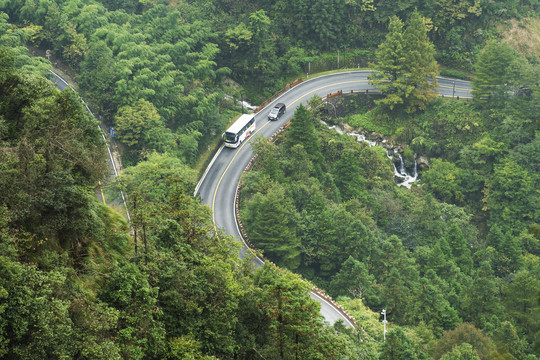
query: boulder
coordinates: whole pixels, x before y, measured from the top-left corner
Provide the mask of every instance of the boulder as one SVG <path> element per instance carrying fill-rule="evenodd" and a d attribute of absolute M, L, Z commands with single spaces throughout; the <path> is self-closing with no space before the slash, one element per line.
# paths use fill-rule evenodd
<path fill-rule="evenodd" d="M 429 162 L 428 158 L 424 156 L 421 156 L 417 158 L 417 165 L 419 170 L 423 171 L 429 169 Z"/>
<path fill-rule="evenodd" d="M 348 134 L 353 132 L 355 129 L 351 126 L 345 123 L 340 123 L 340 125 L 344 133 Z"/>

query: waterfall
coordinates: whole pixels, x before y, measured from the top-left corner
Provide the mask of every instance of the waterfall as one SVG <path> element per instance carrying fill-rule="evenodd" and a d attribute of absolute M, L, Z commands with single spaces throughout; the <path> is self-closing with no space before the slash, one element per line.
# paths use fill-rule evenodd
<path fill-rule="evenodd" d="M 392 162 L 394 170 L 394 177 L 398 185 L 403 187 L 410 188 L 413 182 L 417 181 L 418 177 L 417 160 L 415 155 L 413 170 L 412 174 L 408 174 L 407 171 L 404 160 L 401 154 L 398 149 L 393 149 L 391 154 L 387 152 L 387 156 Z M 371 147 L 376 145 L 380 145 L 377 141 L 373 141 L 365 138 L 366 136 L 355 131 L 348 131 L 341 125 L 335 125 L 329 126 L 326 122 L 319 120 L 322 124 L 335 131 L 341 134 L 347 134 L 351 136 L 355 137 L 358 142 L 365 142 Z M 395 156 L 396 154 L 399 159 L 399 171 L 394 160 Z M 382 143 L 386 143 L 386 140 L 382 140 L 381 144 Z"/>
<path fill-rule="evenodd" d="M 392 162 L 393 167 L 394 171 L 394 177 L 401 178 L 403 179 L 404 177 L 400 171 L 399 172 L 394 161 L 394 159 L 393 155 L 387 154 L 387 156 Z M 400 158 L 401 162 L 400 166 L 401 168 L 401 164 L 403 163 L 403 161 L 400 155 Z M 398 151 L 394 150 L 393 149 L 394 153 Z"/>
<path fill-rule="evenodd" d="M 411 174 L 407 173 L 403 157 L 399 152 L 398 149 L 394 149 L 392 154 L 387 155 L 392 162 L 394 170 L 394 177 L 397 181 L 398 185 L 403 187 L 410 188 L 413 182 L 417 181 L 418 177 L 417 165 L 417 161 L 416 156 L 414 160 L 413 173 Z M 399 161 L 399 171 L 394 160 L 394 154 L 397 154 Z"/>
<path fill-rule="evenodd" d="M 327 127 L 331 130 L 334 130 L 340 134 L 343 135 L 344 133 L 343 129 L 340 126 L 336 125 L 327 125 L 329 124 L 322 120 L 319 120 L 321 124 L 322 124 Z"/>
<path fill-rule="evenodd" d="M 400 174 L 406 176 L 407 174 L 405 167 L 405 164 L 402 156 L 399 152 L 398 155 L 400 162 L 400 168 L 399 170 Z"/>
<path fill-rule="evenodd" d="M 377 143 L 377 142 L 366 139 L 365 135 L 363 134 L 361 134 L 355 131 L 352 132 L 348 135 L 355 137 L 358 142 L 364 142 L 368 144 L 370 148 L 378 144 Z"/>
<path fill-rule="evenodd" d="M 417 161 L 415 156 L 414 162 L 413 173 L 411 176 L 407 175 L 409 177 L 403 182 L 404 183 L 398 184 L 407 188 L 410 188 L 413 182 L 417 181 L 418 174 L 417 169 Z"/>

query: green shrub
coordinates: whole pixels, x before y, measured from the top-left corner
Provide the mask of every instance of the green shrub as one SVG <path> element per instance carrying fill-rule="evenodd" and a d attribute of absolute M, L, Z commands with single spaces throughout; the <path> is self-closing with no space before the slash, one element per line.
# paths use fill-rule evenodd
<path fill-rule="evenodd" d="M 379 133 L 383 135 L 388 136 L 392 135 L 392 129 L 388 125 L 384 124 L 377 120 L 373 111 L 368 112 L 360 114 L 356 114 L 349 116 L 344 119 L 344 122 L 355 128 L 360 128 L 366 131 L 373 131 Z"/>
<path fill-rule="evenodd" d="M 403 152 L 405 159 L 408 164 L 410 164 L 414 163 L 414 152 L 412 148 L 410 147 L 406 147 Z"/>
<path fill-rule="evenodd" d="M 441 68 L 440 71 L 440 75 L 446 77 L 461 79 L 465 80 L 469 79 L 469 76 L 465 73 L 461 71 L 457 70 L 453 70 Z"/>

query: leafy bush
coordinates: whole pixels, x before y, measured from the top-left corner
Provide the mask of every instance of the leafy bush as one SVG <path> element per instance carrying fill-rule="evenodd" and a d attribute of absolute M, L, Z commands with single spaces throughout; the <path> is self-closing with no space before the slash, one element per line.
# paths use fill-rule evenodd
<path fill-rule="evenodd" d="M 393 133 L 392 128 L 389 126 L 381 123 L 380 119 L 376 118 L 376 112 L 372 111 L 365 113 L 352 115 L 344 119 L 344 122 L 356 128 L 360 128 L 366 131 L 371 131 L 379 133 L 386 136 L 391 136 Z"/>
<path fill-rule="evenodd" d="M 469 79 L 469 76 L 464 72 L 457 70 L 442 68 L 439 70 L 441 76 L 446 77 L 461 79 L 465 80 Z"/>

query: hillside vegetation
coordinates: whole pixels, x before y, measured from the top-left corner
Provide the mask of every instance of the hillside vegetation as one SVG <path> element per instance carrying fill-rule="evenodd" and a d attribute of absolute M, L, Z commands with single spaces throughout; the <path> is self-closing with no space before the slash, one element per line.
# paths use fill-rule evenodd
<path fill-rule="evenodd" d="M 0 200 L 0 357 L 8 359 L 179 359 L 252 358 L 259 355 L 270 358 L 297 356 L 313 359 L 347 358 L 363 347 L 354 332 L 337 323 L 335 328 L 324 327 L 318 304 L 309 297 L 310 285 L 295 275 L 268 265 L 254 273 L 249 261 L 239 263 L 237 244 L 213 228 L 209 210 L 185 192 L 193 187 L 193 172 L 180 159 L 154 153 L 147 161 L 126 171 L 124 180 L 133 202 L 131 232 L 123 218 L 98 201 L 94 194 L 94 186 L 105 170 L 104 146 L 95 120 L 86 111 L 77 95 L 69 90 L 59 91 L 46 79 L 38 75 L 21 73 L 14 65 L 15 56 L 4 48 L 0 53 Z"/>
<path fill-rule="evenodd" d="M 503 39 L 511 46 L 523 56 L 527 57 L 531 61 L 538 63 L 540 60 L 540 19 L 536 18 L 526 18 L 519 21 L 515 20 L 510 21 L 509 24 L 501 25 L 499 30 L 503 35 Z"/>
<path fill-rule="evenodd" d="M 538 132 L 540 109 L 538 50 L 538 0 L 443 0 L 193 1 L 131 0 L 0 0 L 0 359 L 28 359 L 538 359 L 540 281 Z M 274 143 L 256 139 L 257 163 L 242 179 L 241 216 L 249 236 L 281 269 L 268 265 L 255 272 L 249 260 L 239 261 L 237 244 L 214 227 L 210 210 L 191 195 L 198 178 L 193 166 L 240 110 L 239 99 L 258 103 L 282 88 L 285 83 L 309 72 L 368 66 L 381 72 L 370 79 L 384 94 L 371 106 L 350 103 L 362 111 L 350 117 L 368 131 L 380 131 L 402 147 L 409 163 L 418 155 L 429 160 L 418 184 L 409 190 L 394 184 L 392 164 L 383 150 L 325 130 L 318 120 L 346 121 L 316 110 L 319 99 L 311 100 L 311 109 L 299 107 L 289 128 Z M 96 120 L 86 113 L 77 94 L 70 90 L 57 91 L 49 80 L 50 61 L 28 55 L 28 44 L 72 69 L 80 90 L 105 126 L 114 126 L 126 169 L 115 185 L 126 192 L 132 221 L 128 224 L 122 216 L 96 200 L 95 186 L 106 177 L 105 147 Z M 359 329 L 323 325 L 318 303 L 309 298 L 310 281 L 335 296 L 357 318 Z M 473 77 L 473 101 L 438 100 L 426 78 L 436 76 L 439 64 L 449 73 Z M 389 332 L 383 340 L 380 312 L 387 310 Z"/>

